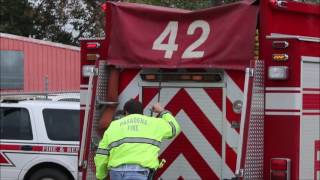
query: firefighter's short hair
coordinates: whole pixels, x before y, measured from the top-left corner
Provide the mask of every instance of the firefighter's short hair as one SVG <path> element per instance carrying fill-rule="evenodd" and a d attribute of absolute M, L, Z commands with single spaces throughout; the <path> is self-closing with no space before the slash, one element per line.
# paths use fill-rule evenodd
<path fill-rule="evenodd" d="M 142 103 L 137 100 L 133 99 L 131 99 L 127 101 L 124 106 L 123 110 L 129 114 L 143 114 L 143 108 Z"/>

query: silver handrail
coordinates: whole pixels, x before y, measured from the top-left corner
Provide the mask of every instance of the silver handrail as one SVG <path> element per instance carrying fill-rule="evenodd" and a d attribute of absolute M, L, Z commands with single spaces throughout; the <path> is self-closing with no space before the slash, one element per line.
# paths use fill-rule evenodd
<path fill-rule="evenodd" d="M 93 82 L 94 73 L 92 72 L 89 77 L 88 94 L 87 96 L 85 109 L 84 122 L 82 132 L 80 149 L 78 166 L 81 167 L 83 167 L 85 163 L 84 162 L 84 152 L 86 143 L 87 133 L 88 124 L 89 116 L 89 112 L 91 105 L 92 94 Z"/>

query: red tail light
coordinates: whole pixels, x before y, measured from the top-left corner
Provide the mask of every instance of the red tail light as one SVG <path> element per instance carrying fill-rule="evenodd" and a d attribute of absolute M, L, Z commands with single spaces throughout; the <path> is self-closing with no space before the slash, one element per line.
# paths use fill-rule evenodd
<path fill-rule="evenodd" d="M 101 9 L 104 11 L 106 11 L 107 7 L 106 3 L 104 3 L 101 5 Z"/>
<path fill-rule="evenodd" d="M 270 164 L 270 179 L 273 180 L 289 180 L 290 178 L 290 159 L 284 158 L 272 158 Z"/>
<path fill-rule="evenodd" d="M 271 162 L 271 169 L 274 170 L 278 170 L 283 171 L 287 170 L 287 160 L 283 159 L 272 159 Z"/>
<path fill-rule="evenodd" d="M 86 44 L 86 48 L 89 49 L 96 49 L 100 47 L 100 43 L 96 42 L 89 42 Z"/>
<path fill-rule="evenodd" d="M 287 178 L 287 173 L 285 172 L 280 171 L 282 172 L 272 172 L 271 175 L 271 180 L 286 180 Z"/>

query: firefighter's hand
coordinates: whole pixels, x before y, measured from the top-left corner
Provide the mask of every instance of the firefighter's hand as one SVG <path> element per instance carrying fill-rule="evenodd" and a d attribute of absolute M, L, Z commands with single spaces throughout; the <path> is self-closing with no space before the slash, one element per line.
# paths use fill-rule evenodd
<path fill-rule="evenodd" d="M 161 105 L 160 103 L 157 103 L 153 105 L 152 110 L 157 113 L 159 113 L 163 111 L 164 111 L 164 109 Z"/>

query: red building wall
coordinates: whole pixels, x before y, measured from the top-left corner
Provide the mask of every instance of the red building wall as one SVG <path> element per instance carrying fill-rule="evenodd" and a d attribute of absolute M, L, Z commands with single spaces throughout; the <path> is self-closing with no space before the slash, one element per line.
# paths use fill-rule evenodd
<path fill-rule="evenodd" d="M 80 87 L 80 48 L 78 47 L 29 38 L 8 34 L 0 33 L 0 50 L 2 51 L 6 50 L 15 51 L 23 51 L 24 57 L 24 87 L 23 91 L 27 92 L 38 91 L 44 91 L 45 87 L 45 77 L 48 76 L 48 91 L 79 91 Z M 17 91 L 15 90 L 1 89 L 0 91 Z"/>

